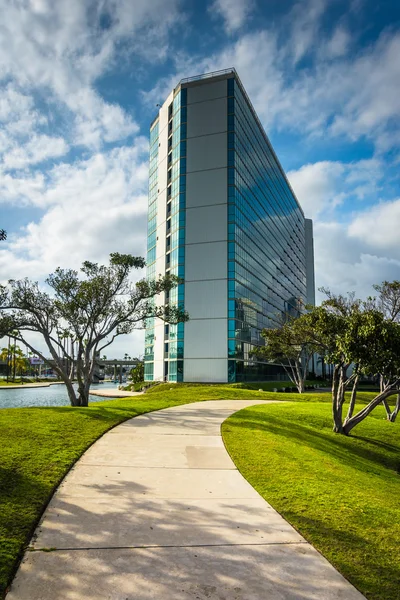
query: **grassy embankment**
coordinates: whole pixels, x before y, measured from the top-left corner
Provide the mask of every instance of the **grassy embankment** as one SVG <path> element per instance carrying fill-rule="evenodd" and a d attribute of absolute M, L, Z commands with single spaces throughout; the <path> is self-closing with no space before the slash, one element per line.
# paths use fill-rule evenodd
<path fill-rule="evenodd" d="M 330 406 L 325 403 L 298 403 L 288 405 L 261 405 L 238 411 L 225 422 L 222 428 L 225 444 L 236 465 L 252 486 L 370 600 L 399 600 L 400 596 L 400 433 L 399 424 L 386 422 L 383 408 L 375 411 L 362 423 L 354 429 L 350 438 L 332 433 Z M 366 401 L 370 395 L 363 392 L 362 396 Z"/>

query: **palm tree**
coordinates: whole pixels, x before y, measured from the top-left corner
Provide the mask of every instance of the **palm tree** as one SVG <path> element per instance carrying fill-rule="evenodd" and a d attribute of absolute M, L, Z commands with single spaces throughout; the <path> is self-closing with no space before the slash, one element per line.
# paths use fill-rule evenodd
<path fill-rule="evenodd" d="M 19 373 L 22 381 L 22 376 L 24 372 L 28 369 L 29 365 L 29 361 L 24 355 L 23 351 L 19 347 L 14 344 L 7 347 L 2 348 L 0 355 L 0 360 L 6 362 L 8 366 L 11 370 L 13 374 L 13 381 L 15 381 L 15 377 L 16 373 Z"/>

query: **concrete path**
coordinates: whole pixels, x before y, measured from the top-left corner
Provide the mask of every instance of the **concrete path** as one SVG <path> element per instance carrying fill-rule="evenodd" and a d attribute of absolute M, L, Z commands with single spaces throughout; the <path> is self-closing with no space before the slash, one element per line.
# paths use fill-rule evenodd
<path fill-rule="evenodd" d="M 100 390 L 90 390 L 90 395 L 102 397 L 119 398 L 127 397 L 131 397 L 143 394 L 143 392 L 136 392 L 120 390 L 113 388 L 107 388 Z"/>
<path fill-rule="evenodd" d="M 27 552 L 6 600 L 362 600 L 363 596 L 354 588 L 260 497 L 236 469 L 225 449 L 220 434 L 220 424 L 230 415 L 241 408 L 265 401 L 210 401 L 165 409 L 127 421 L 102 437 L 82 458 L 66 478 L 51 501 L 32 543 L 33 552 Z"/>
<path fill-rule="evenodd" d="M 64 385 L 64 383 L 62 382 L 41 382 L 39 383 L 27 383 L 23 384 L 5 385 L 0 385 L 0 390 L 21 389 L 32 388 L 49 387 L 55 385 Z"/>

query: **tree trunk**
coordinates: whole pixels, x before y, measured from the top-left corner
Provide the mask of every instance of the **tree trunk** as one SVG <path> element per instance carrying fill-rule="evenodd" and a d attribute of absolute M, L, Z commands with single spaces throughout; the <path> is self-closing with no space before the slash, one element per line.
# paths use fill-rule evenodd
<path fill-rule="evenodd" d="M 355 379 L 353 383 L 351 398 L 347 414 L 344 422 L 344 426 L 348 422 L 353 415 L 356 399 L 357 390 L 359 378 L 359 374 L 357 374 Z"/>
<path fill-rule="evenodd" d="M 390 421 L 391 414 L 391 410 L 389 405 L 386 399 L 385 398 L 382 402 L 383 405 L 385 409 L 388 421 L 389 419 Z"/>
<path fill-rule="evenodd" d="M 334 424 L 333 431 L 336 433 L 343 433 L 342 416 L 342 411 L 339 398 L 340 378 L 340 374 L 341 368 L 339 365 L 335 365 L 332 378 L 332 408 L 333 420 Z"/>
<path fill-rule="evenodd" d="M 378 394 L 369 404 L 352 417 L 349 420 L 343 428 L 343 432 L 347 435 L 355 426 L 361 422 L 380 404 L 387 398 L 392 395 L 397 391 L 393 389 L 390 389 Z"/>
<path fill-rule="evenodd" d="M 400 393 L 398 393 L 397 396 L 396 405 L 394 410 L 390 415 L 389 419 L 391 422 L 395 422 L 397 416 L 400 411 Z"/>
<path fill-rule="evenodd" d="M 75 390 L 73 387 L 72 383 L 70 380 L 66 380 L 65 382 L 71 406 L 79 406 L 78 401 Z"/>

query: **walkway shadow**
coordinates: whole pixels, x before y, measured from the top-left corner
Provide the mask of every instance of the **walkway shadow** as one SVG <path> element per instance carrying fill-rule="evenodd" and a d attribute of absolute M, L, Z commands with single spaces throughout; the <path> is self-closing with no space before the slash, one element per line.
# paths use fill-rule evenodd
<path fill-rule="evenodd" d="M 89 499 L 83 498 L 78 507 L 76 500 L 60 496 L 56 511 L 64 522 L 62 534 L 64 548 L 76 548 L 77 538 L 82 540 L 80 549 L 69 550 L 59 549 L 49 552 L 39 550 L 29 553 L 25 560 L 34 568 L 22 588 L 17 579 L 11 589 L 9 600 L 65 600 L 78 597 L 88 600 L 122 599 L 135 600 L 186 600 L 190 598 L 201 600 L 261 600 L 267 598 L 281 598 L 287 600 L 314 600 L 334 598 L 329 592 L 329 578 L 333 577 L 332 589 L 340 585 L 340 579 L 329 566 L 321 565 L 320 555 L 304 544 L 289 545 L 285 544 L 232 544 L 232 534 L 242 530 L 249 531 L 249 509 L 242 500 L 236 521 L 230 520 L 222 510 L 218 512 L 218 520 L 214 510 L 196 506 L 196 518 L 191 520 L 184 515 L 194 509 L 189 501 L 179 499 L 166 501 L 165 511 L 160 513 L 160 502 L 142 497 L 150 491 L 146 487 L 131 483 L 114 484 L 93 488 L 102 493 L 101 502 L 91 508 L 83 506 Z M 90 542 L 82 533 L 82 524 L 88 524 L 93 535 Z M 362 597 L 347 587 L 347 600 L 355 600 Z M 258 507 L 252 510 L 261 518 L 267 515 L 268 509 Z M 200 531 L 208 537 L 207 544 L 197 543 Z M 164 538 L 163 547 L 154 547 L 154 538 Z M 116 523 L 124 542 L 118 548 L 118 536 L 115 531 Z M 118 492 L 118 506 L 115 506 L 115 492 Z M 185 545 L 177 543 L 179 539 L 187 540 Z M 228 508 L 238 502 L 227 501 Z M 131 537 L 131 544 L 126 544 L 127 537 Z M 150 542 L 146 543 L 146 528 Z"/>
<path fill-rule="evenodd" d="M 244 427 L 248 429 L 264 430 L 292 441 L 296 439 L 319 451 L 333 456 L 344 464 L 352 466 L 361 466 L 369 462 L 371 467 L 375 465 L 383 466 L 396 472 L 398 467 L 400 447 L 355 435 L 348 437 L 335 434 L 331 430 L 318 431 L 312 427 L 271 415 L 267 415 L 247 408 L 245 413 L 235 414 L 230 422 L 232 427 Z M 353 442 L 359 440 L 366 442 L 369 446 L 362 446 Z"/>

